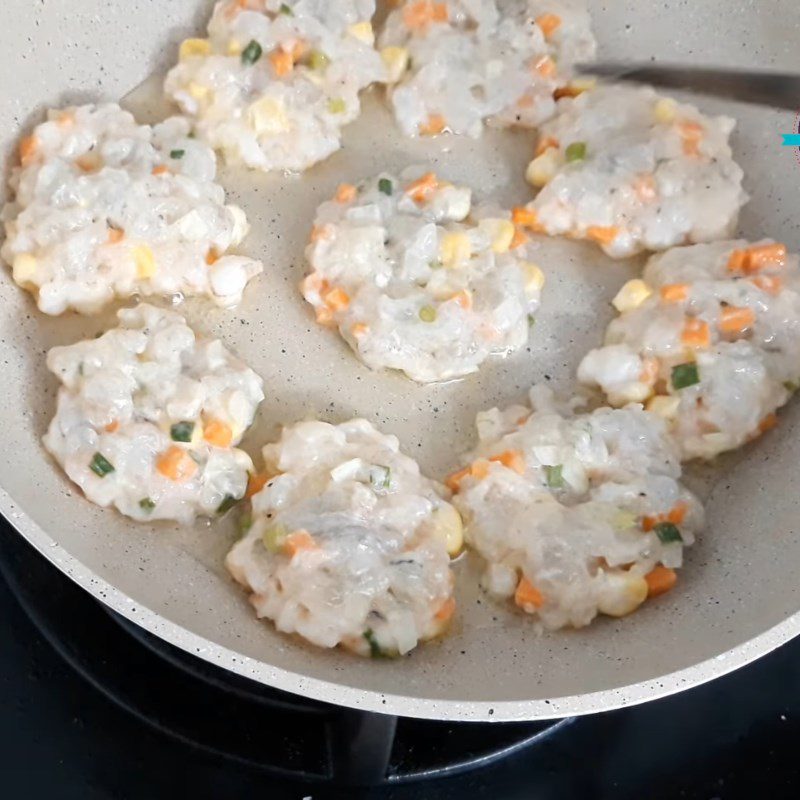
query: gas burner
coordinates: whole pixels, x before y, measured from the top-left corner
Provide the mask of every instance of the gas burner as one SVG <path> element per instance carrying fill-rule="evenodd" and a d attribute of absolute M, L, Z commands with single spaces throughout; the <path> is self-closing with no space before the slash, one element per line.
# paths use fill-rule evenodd
<path fill-rule="evenodd" d="M 201 751 L 296 780 L 353 785 L 397 784 L 455 774 L 482 767 L 519 751 L 553 739 L 575 719 L 526 723 L 452 723 L 390 716 L 342 708 L 274 690 L 210 664 L 163 641 L 101 605 L 50 564 L 17 535 L 9 533 L 1 538 L 0 570 L 23 608 L 49 642 L 80 674 L 108 698 L 154 728 Z"/>

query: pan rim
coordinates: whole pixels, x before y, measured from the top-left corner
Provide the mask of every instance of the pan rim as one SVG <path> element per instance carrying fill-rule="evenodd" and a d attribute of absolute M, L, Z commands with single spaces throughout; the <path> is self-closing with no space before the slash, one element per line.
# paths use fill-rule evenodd
<path fill-rule="evenodd" d="M 169 620 L 110 584 L 64 548 L 27 515 L 0 486 L 0 513 L 12 528 L 67 577 L 101 603 L 152 634 L 188 653 L 229 671 L 279 690 L 322 702 L 363 711 L 421 719 L 472 722 L 512 722 L 545 720 L 584 715 L 636 705 L 676 694 L 723 676 L 760 658 L 800 634 L 800 610 L 770 628 L 730 649 L 683 669 L 647 680 L 582 694 L 535 700 L 483 701 L 427 698 L 393 694 L 341 684 L 273 666 L 219 644 Z"/>

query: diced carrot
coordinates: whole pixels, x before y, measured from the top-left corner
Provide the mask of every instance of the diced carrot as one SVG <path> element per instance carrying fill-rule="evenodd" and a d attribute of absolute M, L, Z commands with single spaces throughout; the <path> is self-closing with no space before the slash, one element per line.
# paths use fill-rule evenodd
<path fill-rule="evenodd" d="M 319 548 L 309 532 L 303 529 L 299 529 L 286 537 L 283 542 L 282 548 L 285 553 L 291 557 L 302 551 L 317 549 Z"/>
<path fill-rule="evenodd" d="M 681 336 L 681 340 L 686 346 L 705 348 L 709 347 L 711 343 L 710 329 L 708 323 L 697 318 L 688 318 L 684 326 Z"/>
<path fill-rule="evenodd" d="M 673 569 L 658 565 L 650 572 L 645 577 L 648 587 L 648 597 L 655 597 L 665 593 L 674 587 L 677 581 L 677 573 Z"/>
<path fill-rule="evenodd" d="M 660 516 L 644 516 L 642 519 L 640 524 L 643 531 L 648 532 L 652 531 L 655 526 L 660 520 Z"/>
<path fill-rule="evenodd" d="M 468 290 L 464 289 L 453 295 L 450 299 L 457 303 L 463 310 L 471 310 L 473 303 L 472 296 Z"/>
<path fill-rule="evenodd" d="M 81 156 L 75 160 L 75 163 L 82 172 L 87 173 L 91 173 L 99 169 L 101 165 L 101 158 L 96 154 L 92 153 L 88 153 L 82 156 Z"/>
<path fill-rule="evenodd" d="M 668 303 L 676 303 L 687 299 L 691 285 L 687 283 L 678 283 L 661 286 L 660 293 L 662 300 Z"/>
<path fill-rule="evenodd" d="M 247 488 L 245 494 L 245 498 L 249 498 L 261 491 L 268 481 L 270 477 L 268 473 L 250 473 L 248 479 Z"/>
<path fill-rule="evenodd" d="M 354 185 L 346 183 L 342 183 L 338 187 L 334 198 L 336 202 L 343 203 L 348 203 L 355 199 L 357 193 L 357 189 Z"/>
<path fill-rule="evenodd" d="M 641 202 L 652 202 L 657 196 L 657 185 L 654 176 L 648 172 L 640 175 L 634 180 L 632 184 L 634 191 Z"/>
<path fill-rule="evenodd" d="M 550 148 L 559 148 L 559 141 L 553 137 L 548 136 L 540 138 L 537 144 L 535 152 L 536 156 L 540 155 Z"/>
<path fill-rule="evenodd" d="M 203 426 L 203 436 L 205 441 L 214 446 L 222 448 L 226 448 L 230 446 L 233 438 L 233 433 L 231 427 L 226 423 L 220 420 L 211 420 Z"/>
<path fill-rule="evenodd" d="M 760 421 L 758 426 L 759 432 L 763 434 L 777 426 L 778 422 L 778 418 L 775 413 L 771 413 L 766 416 Z"/>
<path fill-rule="evenodd" d="M 783 285 L 783 281 L 779 276 L 769 275 L 758 275 L 751 280 L 758 288 L 772 295 L 776 295 L 781 292 Z"/>
<path fill-rule="evenodd" d="M 524 474 L 525 468 L 525 462 L 521 452 L 514 450 L 508 450 L 489 458 L 489 461 L 499 463 L 508 468 L 520 474 Z"/>
<path fill-rule="evenodd" d="M 534 71 L 543 77 L 547 78 L 551 78 L 555 76 L 557 71 L 556 65 L 553 59 L 549 56 L 545 55 L 538 59 L 533 66 Z"/>
<path fill-rule="evenodd" d="M 350 299 L 348 294 L 344 290 L 339 287 L 333 287 L 323 294 L 323 298 L 329 309 L 334 312 L 346 309 L 350 303 Z"/>
<path fill-rule="evenodd" d="M 620 232 L 620 228 L 615 226 L 589 226 L 586 231 L 586 237 L 591 240 L 603 245 L 607 245 L 612 243 L 616 239 Z"/>
<path fill-rule="evenodd" d="M 753 247 L 748 250 L 749 271 L 755 271 L 769 267 L 781 267 L 785 266 L 787 254 L 787 249 L 785 245 L 780 243 L 773 243 Z"/>
<path fill-rule="evenodd" d="M 553 99 L 557 101 L 564 98 L 574 98 L 585 92 L 584 90 L 574 86 L 567 85 L 556 88 L 553 93 Z"/>
<path fill-rule="evenodd" d="M 421 203 L 425 202 L 429 194 L 437 189 L 439 184 L 436 174 L 432 172 L 428 172 L 418 179 L 410 183 L 406 189 L 406 193 L 417 203 Z"/>
<path fill-rule="evenodd" d="M 291 55 L 295 64 L 307 53 L 309 48 L 307 42 L 297 39 L 292 46 Z"/>
<path fill-rule="evenodd" d="M 514 599 L 515 603 L 520 607 L 532 606 L 538 609 L 544 605 L 544 598 L 540 591 L 523 575 L 519 582 L 515 592 Z"/>
<path fill-rule="evenodd" d="M 752 327 L 756 319 L 756 315 L 753 309 L 746 307 L 725 306 L 722 310 L 719 325 L 720 330 L 726 333 L 733 334 L 740 334 Z"/>
<path fill-rule="evenodd" d="M 534 20 L 540 29 L 541 29 L 545 39 L 549 39 L 556 30 L 561 26 L 562 22 L 561 18 L 557 15 L 552 13 L 547 13 L 541 15 Z"/>
<path fill-rule="evenodd" d="M 539 220 L 538 216 L 535 210 L 520 206 L 512 208 L 512 221 L 514 225 L 528 228 L 536 232 L 543 232 L 543 227 Z"/>
<path fill-rule="evenodd" d="M 268 57 L 273 70 L 277 76 L 282 77 L 287 75 L 293 70 L 294 64 L 294 58 L 292 53 L 281 48 L 278 48 L 270 53 Z"/>
<path fill-rule="evenodd" d="M 306 276 L 301 283 L 301 291 L 305 296 L 317 294 L 321 297 L 329 289 L 329 284 L 327 280 L 322 277 L 321 273 L 315 271 Z"/>
<path fill-rule="evenodd" d="M 350 332 L 355 338 L 359 338 L 367 334 L 369 330 L 369 326 L 364 323 L 354 323 L 351 327 Z"/>
<path fill-rule="evenodd" d="M 435 3 L 430 0 L 416 0 L 416 2 L 411 2 L 406 5 L 403 10 L 403 23 L 410 29 L 414 31 L 423 31 L 433 22 L 447 22 L 449 15 L 448 8 L 446 3 Z"/>
<path fill-rule="evenodd" d="M 333 312 L 328 308 L 324 306 L 316 308 L 316 320 L 318 324 L 325 325 L 331 325 L 333 322 Z"/>
<path fill-rule="evenodd" d="M 689 508 L 685 502 L 679 502 L 669 511 L 666 517 L 666 521 L 676 525 L 681 525 L 684 521 Z"/>
<path fill-rule="evenodd" d="M 696 156 L 700 155 L 699 145 L 705 134 L 705 130 L 699 123 L 688 120 L 680 122 L 678 127 L 682 140 L 682 145 L 684 154 L 690 156 Z"/>
<path fill-rule="evenodd" d="M 523 245 L 529 241 L 529 237 L 525 233 L 521 227 L 515 226 L 514 234 L 508 248 L 513 250 Z"/>
<path fill-rule="evenodd" d="M 39 139 L 33 134 L 23 138 L 20 142 L 19 149 L 19 155 L 22 166 L 27 166 L 33 160 L 37 153 L 39 148 Z"/>
<path fill-rule="evenodd" d="M 310 238 L 311 244 L 321 240 L 329 240 L 332 236 L 332 227 L 327 224 L 322 225 L 316 225 L 312 227 Z"/>
<path fill-rule="evenodd" d="M 117 228 L 112 227 L 108 229 L 108 244 L 116 244 L 120 242 L 124 239 L 125 235 L 124 230 Z"/>
<path fill-rule="evenodd" d="M 157 176 L 170 173 L 169 169 L 165 164 L 155 166 L 152 170 L 152 175 Z"/>
<path fill-rule="evenodd" d="M 109 433 L 115 433 L 119 428 L 120 424 L 118 420 L 114 420 L 105 426 L 104 425 L 104 430 Z"/>
<path fill-rule="evenodd" d="M 525 414 L 517 419 L 516 422 L 517 427 L 521 427 L 522 426 L 526 423 L 530 416 L 529 414 Z"/>
<path fill-rule="evenodd" d="M 479 480 L 481 480 L 487 477 L 489 473 L 489 462 L 485 459 L 478 459 L 470 466 L 470 472 L 471 476 Z"/>
<path fill-rule="evenodd" d="M 449 475 L 445 480 L 445 484 L 453 493 L 457 493 L 460 489 L 460 482 L 471 473 L 471 468 L 468 466 Z"/>
<path fill-rule="evenodd" d="M 225 9 L 223 13 L 226 19 L 230 20 L 239 14 L 247 5 L 247 0 L 231 0 L 229 4 Z"/>
<path fill-rule="evenodd" d="M 61 111 L 56 118 L 56 122 L 59 127 L 64 128 L 70 128 L 74 124 L 75 118 L 73 113 L 66 111 Z"/>
<path fill-rule="evenodd" d="M 173 445 L 161 454 L 158 458 L 156 464 L 157 471 L 164 476 L 176 482 L 182 482 L 188 480 L 197 472 L 198 466 L 190 456 L 187 451 L 175 445 Z"/>
<path fill-rule="evenodd" d="M 728 262 L 728 271 L 735 272 L 753 273 L 768 267 L 782 267 L 786 264 L 787 250 L 785 244 L 773 243 L 752 247 L 745 250 L 736 250 L 731 253 Z"/>
<path fill-rule="evenodd" d="M 430 136 L 437 135 L 443 132 L 446 126 L 446 120 L 444 116 L 438 113 L 429 115 L 426 122 L 420 125 L 419 129 L 419 133 L 424 136 Z"/>
<path fill-rule="evenodd" d="M 206 255 L 205 260 L 206 264 L 210 266 L 217 262 L 219 259 L 219 253 L 216 248 L 212 246 L 209 249 Z"/>
<path fill-rule="evenodd" d="M 639 376 L 639 381 L 647 385 L 652 386 L 658 378 L 660 367 L 659 359 L 655 357 L 647 357 L 643 359 L 642 366 Z"/>
<path fill-rule="evenodd" d="M 452 597 L 447 598 L 434 615 L 436 620 L 441 622 L 445 622 L 451 619 L 456 609 L 456 600 Z"/>

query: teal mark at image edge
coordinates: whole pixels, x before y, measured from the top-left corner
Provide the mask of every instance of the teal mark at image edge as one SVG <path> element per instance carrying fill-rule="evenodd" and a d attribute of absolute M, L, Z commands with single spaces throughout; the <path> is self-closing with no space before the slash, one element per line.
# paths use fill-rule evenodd
<path fill-rule="evenodd" d="M 796 146 L 800 147 L 800 133 L 794 133 L 792 134 L 782 134 L 782 146 Z"/>

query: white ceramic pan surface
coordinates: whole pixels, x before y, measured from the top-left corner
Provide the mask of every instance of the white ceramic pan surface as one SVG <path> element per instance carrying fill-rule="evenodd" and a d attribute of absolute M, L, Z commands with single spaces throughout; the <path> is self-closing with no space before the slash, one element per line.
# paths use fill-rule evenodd
<path fill-rule="evenodd" d="M 477 589 L 475 564 L 465 558 L 456 566 L 459 616 L 451 635 L 396 661 L 369 661 L 339 651 L 323 652 L 283 636 L 255 618 L 244 594 L 225 574 L 221 559 L 236 535 L 233 520 L 186 529 L 142 526 L 88 503 L 54 466 L 39 441 L 54 408 L 56 382 L 45 370 L 44 353 L 54 344 L 71 342 L 106 328 L 113 316 L 45 318 L 4 270 L 0 310 L 1 427 L 0 510 L 20 532 L 70 577 L 115 610 L 189 652 L 273 687 L 344 705 L 411 716 L 473 720 L 531 719 L 590 712 L 654 698 L 718 676 L 764 653 L 800 632 L 800 404 L 789 404 L 778 430 L 712 468 L 690 471 L 689 483 L 707 499 L 708 528 L 690 554 L 677 589 L 622 620 L 601 619 L 589 629 L 536 636 L 531 620 L 491 601 Z M 267 269 L 248 289 L 241 307 L 230 313 L 199 302 L 185 303 L 182 310 L 198 329 L 220 337 L 266 379 L 267 397 L 245 446 L 254 455 L 279 426 L 313 415 L 336 422 L 361 414 L 398 438 L 431 476 L 442 477 L 471 442 L 476 411 L 521 400 L 530 383 L 549 375 L 553 385 L 567 389 L 581 354 L 598 342 L 612 311 L 607 301 L 640 263 L 612 264 L 590 246 L 548 242 L 539 258 L 549 278 L 530 347 L 508 361 L 494 361 L 466 381 L 421 387 L 397 374 L 376 374 L 363 367 L 336 335 L 317 326 L 295 287 L 305 271 L 302 252 L 314 208 L 339 182 L 430 160 L 439 172 L 511 204 L 529 197 L 521 176 L 532 146 L 530 134 L 493 133 L 478 142 L 441 138 L 421 144 L 401 140 L 378 93 L 366 97 L 363 117 L 346 131 L 343 150 L 297 179 L 224 170 L 221 177 L 233 201 L 244 207 L 254 227 L 244 250 L 265 261 Z M 204 30 L 211 0 L 79 0 L 75 2 L 6 0 L 0 8 L 0 128 L 7 167 L 21 129 L 38 121 L 47 105 L 124 97 L 152 74 L 163 75 L 183 37 Z M 800 70 L 800 6 L 791 0 L 599 1 L 590 3 L 603 56 Z M 792 114 L 702 100 L 701 107 L 739 118 L 734 144 L 752 199 L 741 217 L 741 233 L 756 240 L 766 234 L 800 249 L 800 165 L 793 150 L 781 147 L 779 134 L 792 129 Z M 153 90 L 138 89 L 124 103 L 144 119 L 162 113 L 152 104 Z"/>

